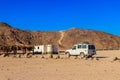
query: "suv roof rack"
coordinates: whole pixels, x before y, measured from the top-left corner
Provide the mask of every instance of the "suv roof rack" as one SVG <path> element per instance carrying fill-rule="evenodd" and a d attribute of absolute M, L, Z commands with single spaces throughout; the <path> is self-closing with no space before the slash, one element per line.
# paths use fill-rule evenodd
<path fill-rule="evenodd" d="M 88 42 L 81 42 L 84 44 L 91 44 Z"/>
<path fill-rule="evenodd" d="M 79 44 L 94 44 L 91 42 L 82 42 Z"/>

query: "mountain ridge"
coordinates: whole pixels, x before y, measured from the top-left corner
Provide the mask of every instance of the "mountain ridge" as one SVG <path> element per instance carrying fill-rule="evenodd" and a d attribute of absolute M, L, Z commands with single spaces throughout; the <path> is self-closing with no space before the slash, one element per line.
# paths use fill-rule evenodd
<path fill-rule="evenodd" d="M 94 30 L 85 30 L 76 28 L 72 28 L 68 30 L 62 30 L 62 32 L 60 31 L 48 31 L 50 32 L 36 31 L 20 30 L 21 29 L 14 28 L 6 23 L 0 22 L 0 43 L 1 41 L 0 45 L 2 46 L 3 45 L 38 45 L 51 44 L 58 45 L 60 50 L 64 50 L 72 47 L 74 44 L 82 42 L 91 42 L 95 44 L 97 49 L 120 49 L 120 37 L 112 34 L 107 33 Z"/>

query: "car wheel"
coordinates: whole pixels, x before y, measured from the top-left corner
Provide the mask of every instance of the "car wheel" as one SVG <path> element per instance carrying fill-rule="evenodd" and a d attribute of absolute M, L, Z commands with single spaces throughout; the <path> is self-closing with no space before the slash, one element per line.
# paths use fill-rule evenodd
<path fill-rule="evenodd" d="M 84 53 L 80 53 L 80 58 L 84 58 L 85 56 L 85 54 Z"/>
<path fill-rule="evenodd" d="M 71 53 L 67 52 L 67 56 L 69 59 L 70 55 L 70 54 Z"/>

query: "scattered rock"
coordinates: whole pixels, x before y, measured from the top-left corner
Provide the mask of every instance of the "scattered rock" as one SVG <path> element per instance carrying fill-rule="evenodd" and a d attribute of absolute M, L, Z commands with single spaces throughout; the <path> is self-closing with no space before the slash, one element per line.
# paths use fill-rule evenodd
<path fill-rule="evenodd" d="M 9 77 L 7 80 L 11 80 Z"/>
<path fill-rule="evenodd" d="M 41 58 L 44 59 L 45 57 L 44 58 L 43 54 Z"/>
<path fill-rule="evenodd" d="M 9 71 L 9 69 L 6 70 Z"/>
<path fill-rule="evenodd" d="M 58 71 L 58 69 L 55 70 Z"/>
<path fill-rule="evenodd" d="M 116 57 L 115 58 L 114 56 L 113 61 L 117 61 L 120 60 L 120 58 Z"/>
<path fill-rule="evenodd" d="M 59 55 L 55 58 L 60 59 L 60 55 Z"/>

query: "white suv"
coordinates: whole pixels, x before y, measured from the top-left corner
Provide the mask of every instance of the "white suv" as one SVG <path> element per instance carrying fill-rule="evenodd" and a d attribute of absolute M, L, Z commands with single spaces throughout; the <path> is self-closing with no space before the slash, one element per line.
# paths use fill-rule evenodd
<path fill-rule="evenodd" d="M 72 49 L 68 50 L 65 51 L 65 52 L 67 55 L 69 57 L 73 55 L 76 56 L 80 56 L 82 58 L 87 57 L 91 57 L 96 54 L 96 50 L 94 45 L 89 43 L 82 43 L 74 45 Z"/>

